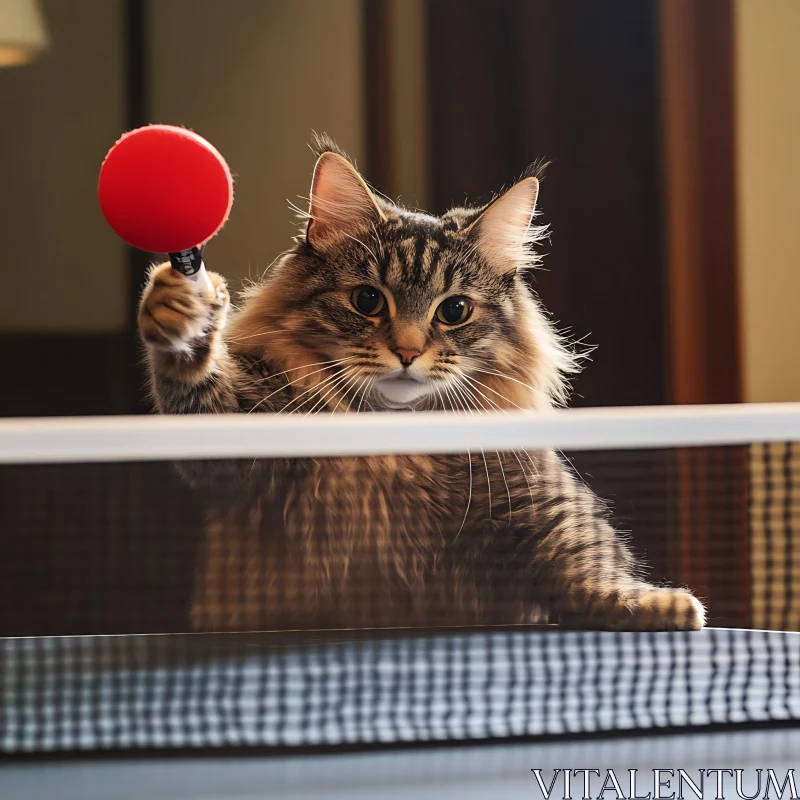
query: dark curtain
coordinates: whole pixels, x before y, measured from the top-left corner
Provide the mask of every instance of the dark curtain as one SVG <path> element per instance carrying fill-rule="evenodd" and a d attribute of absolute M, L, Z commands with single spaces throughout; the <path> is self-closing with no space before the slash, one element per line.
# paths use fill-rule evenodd
<path fill-rule="evenodd" d="M 657 23 L 655 3 L 644 0 L 501 0 L 430 0 L 428 7 L 430 83 L 430 161 L 434 212 L 455 203 L 486 197 L 514 179 L 530 161 L 542 157 L 552 161 L 540 193 L 541 219 L 553 228 L 543 267 L 535 276 L 535 288 L 559 324 L 597 348 L 587 369 L 575 382 L 574 405 L 627 405 L 668 403 L 664 279 L 663 275 L 657 69 Z"/>

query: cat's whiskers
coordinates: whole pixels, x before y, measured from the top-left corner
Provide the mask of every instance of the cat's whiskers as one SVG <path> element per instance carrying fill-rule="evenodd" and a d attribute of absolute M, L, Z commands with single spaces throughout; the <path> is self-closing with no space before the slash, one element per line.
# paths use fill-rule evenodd
<path fill-rule="evenodd" d="M 490 409 L 484 406 L 484 410 L 494 410 L 505 414 L 507 410 L 489 397 L 474 384 L 477 383 L 480 385 L 484 385 L 474 381 L 462 371 L 454 375 L 454 380 L 465 386 L 469 383 L 469 388 L 480 395 L 484 400 L 490 404 Z"/>
<path fill-rule="evenodd" d="M 517 450 L 511 450 L 520 466 L 528 488 L 531 500 L 531 509 L 534 505 L 533 491 L 528 476 L 527 471 L 523 465 Z M 507 413 L 507 410 L 486 395 L 475 385 L 474 390 L 476 391 L 500 413 Z M 460 379 L 486 386 L 476 381 L 462 372 L 456 376 L 456 380 Z M 527 457 L 538 476 L 538 470 L 535 465 L 531 456 L 526 450 L 521 450 Z M 490 390 L 491 387 L 485 386 Z"/>
<path fill-rule="evenodd" d="M 252 387 L 270 380 L 279 376 L 307 368 L 312 366 L 327 365 L 335 365 L 343 362 L 342 358 L 329 361 L 316 362 L 289 369 L 277 371 L 268 375 L 253 379 L 248 381 L 246 385 Z M 300 355 L 306 353 L 297 353 L 293 354 L 287 353 L 283 355 Z"/>
<path fill-rule="evenodd" d="M 360 394 L 365 398 L 371 390 L 372 385 L 377 378 L 377 373 L 373 372 L 368 372 L 365 377 L 365 380 L 360 384 L 355 393 L 353 400 L 354 403 L 356 398 L 358 398 Z M 367 404 L 371 411 L 374 410 L 367 401 Z M 350 406 L 348 406 L 349 411 Z"/>
<path fill-rule="evenodd" d="M 481 373 L 493 375 L 516 383 L 526 388 L 539 395 L 547 396 L 546 393 L 541 390 L 510 375 L 495 370 L 491 370 L 481 367 L 467 365 L 470 370 Z M 472 358 L 467 356 L 461 356 L 462 360 L 467 361 L 476 361 Z"/>
<path fill-rule="evenodd" d="M 468 375 L 464 372 L 459 372 L 460 376 L 470 382 L 477 385 L 482 386 L 495 394 L 503 400 L 507 402 L 514 407 L 520 410 L 525 410 L 492 387 L 478 380 L 478 379 Z M 541 477 L 538 468 L 535 463 L 533 458 L 527 450 L 523 449 L 518 452 L 524 453 L 531 465 L 533 472 L 537 477 Z M 507 413 L 507 409 L 501 407 L 496 402 L 492 401 L 476 387 L 476 390 L 480 392 L 484 397 L 495 405 L 500 412 Z M 531 498 L 533 503 L 533 496 Z"/>
<path fill-rule="evenodd" d="M 312 406 L 304 412 L 307 415 L 315 413 L 318 409 L 322 410 L 329 395 L 335 391 L 336 387 L 344 382 L 348 376 L 348 368 L 346 368 L 329 379 L 315 387 L 316 391 L 308 398 L 289 413 L 295 413 L 303 406 L 310 402 L 314 402 Z"/>
<path fill-rule="evenodd" d="M 492 520 L 492 505 L 491 486 L 490 475 L 484 451 L 480 448 L 481 455 L 484 463 L 487 480 L 487 487 L 489 511 L 489 520 Z M 467 412 L 467 409 L 455 393 L 454 386 L 445 384 L 444 387 L 445 392 L 451 399 L 451 404 L 454 411 L 456 411 L 455 406 L 452 402 L 454 398 L 457 405 L 458 404 L 462 411 Z"/>
<path fill-rule="evenodd" d="M 255 405 L 246 413 L 251 413 L 268 399 L 291 386 L 311 376 L 332 368 L 331 366 L 324 366 L 319 369 L 313 371 L 285 384 L 264 397 Z M 352 357 L 348 357 L 338 360 L 337 366 L 348 361 L 352 360 Z M 277 372 L 278 375 L 283 373 Z M 305 365 L 306 367 L 311 365 Z"/>
<path fill-rule="evenodd" d="M 462 522 L 457 533 L 453 541 L 457 541 L 465 525 L 468 515 L 471 503 L 473 488 L 473 482 L 471 452 L 467 448 L 468 460 L 468 469 L 469 483 L 468 498 L 466 507 Z M 447 407 L 438 384 L 435 380 L 432 383 L 433 387 L 439 398 L 441 408 L 443 413 L 447 413 Z"/>
<path fill-rule="evenodd" d="M 339 367 L 329 376 L 327 376 L 322 380 L 293 397 L 278 413 L 283 413 L 283 411 L 306 395 L 312 394 L 292 409 L 289 413 L 293 413 L 297 411 L 307 403 L 312 401 L 319 396 L 322 390 L 326 387 L 333 381 L 339 378 L 347 367 Z"/>
<path fill-rule="evenodd" d="M 320 392 L 320 396 L 316 403 L 305 413 L 308 415 L 317 413 L 323 409 L 330 397 L 340 390 L 350 377 L 352 368 L 347 367 L 342 374 L 338 376 L 335 380 L 329 383 L 323 392 Z"/>
<path fill-rule="evenodd" d="M 458 391 L 468 404 L 470 404 L 469 413 L 473 413 L 472 407 L 479 413 L 489 411 L 477 399 L 472 391 L 466 384 L 459 380 L 458 376 L 454 375 L 453 385 L 455 390 Z M 511 525 L 512 509 L 511 493 L 506 478 L 501 457 L 499 451 L 495 451 L 501 471 L 501 475 L 505 485 L 507 492 L 509 507 L 509 515 L 508 524 Z"/>
<path fill-rule="evenodd" d="M 332 375 L 326 377 L 319 382 L 307 388 L 303 391 L 296 395 L 292 396 L 290 400 L 281 408 L 276 413 L 283 413 L 291 406 L 299 401 L 303 397 L 313 392 L 311 396 L 297 406 L 292 412 L 317 396 L 318 390 L 340 374 L 340 370 L 335 370 Z"/>
<path fill-rule="evenodd" d="M 363 385 L 358 383 L 359 379 L 364 375 L 364 367 L 356 367 L 356 371 L 350 378 L 342 390 L 342 395 L 333 410 L 335 412 L 344 401 L 349 398 L 348 409 L 357 394 L 358 386 Z"/>
<path fill-rule="evenodd" d="M 361 399 L 358 406 L 356 413 L 360 413 L 363 401 L 366 401 L 367 395 L 371 390 L 373 384 L 377 377 L 377 373 L 372 376 L 372 377 L 369 383 L 366 388 L 362 393 Z M 366 405 L 369 405 L 368 400 Z M 369 410 L 372 410 L 371 405 Z"/>
<path fill-rule="evenodd" d="M 471 457 L 471 451 L 467 449 L 468 459 L 468 473 L 469 483 L 467 504 L 461 525 L 454 539 L 454 542 L 458 540 L 467 520 L 473 493 L 473 465 Z M 451 409 L 455 412 L 455 408 L 450 400 Z M 444 385 L 445 391 L 449 396 L 446 385 Z M 491 516 L 491 500 L 490 502 L 490 518 Z"/>
<path fill-rule="evenodd" d="M 484 387 L 518 410 L 526 410 L 492 387 L 478 380 L 477 378 L 468 376 L 463 372 L 464 376 Z M 503 373 L 493 370 L 482 369 L 472 366 L 467 367 L 476 372 L 489 374 L 504 378 L 520 383 L 533 391 L 537 391 L 535 388 Z M 527 450 L 521 450 L 528 458 L 535 473 L 539 476 L 539 472 L 532 457 Z M 474 361 L 474 359 L 467 357 L 461 357 L 465 360 Z"/>
<path fill-rule="evenodd" d="M 463 389 L 474 402 L 480 403 L 481 407 L 483 411 L 491 411 L 495 410 L 505 413 L 505 409 L 503 409 L 478 389 L 470 386 L 463 380 L 466 376 L 463 373 L 454 375 L 454 379 Z M 512 510 L 511 492 L 506 477 L 505 470 L 503 464 L 503 458 L 499 451 L 495 451 L 499 461 L 502 475 L 507 490 L 509 505 L 509 526 L 511 523 L 513 511 Z M 520 459 L 516 451 L 511 450 L 517 459 L 526 481 L 531 497 L 533 501 L 532 491 Z M 476 391 L 485 400 L 495 407 L 495 409 L 487 408 L 475 395 Z"/>
<path fill-rule="evenodd" d="M 324 388 L 321 387 L 317 400 L 311 408 L 305 413 L 310 414 L 314 413 L 316 409 L 324 407 L 328 400 L 332 398 L 337 392 L 341 390 L 353 373 L 353 370 L 357 368 L 352 366 L 347 366 L 339 373 L 333 381 L 328 382 Z"/>
<path fill-rule="evenodd" d="M 262 328 L 251 334 L 235 337 L 225 338 L 226 343 L 235 343 L 261 336 L 266 336 L 278 333 L 294 333 L 296 332 L 288 329 L 280 329 L 266 330 Z"/>
<path fill-rule="evenodd" d="M 332 413 L 335 413 L 344 400 L 348 397 L 348 395 L 352 396 L 351 392 L 355 385 L 355 384 L 363 373 L 363 367 L 355 367 L 355 373 L 350 376 L 342 390 L 341 396 L 335 407 L 332 409 Z"/>
<path fill-rule="evenodd" d="M 361 397 L 358 402 L 358 406 L 356 408 L 356 414 L 361 414 L 361 406 L 366 402 L 368 406 L 370 404 L 367 400 L 367 396 L 372 389 L 372 385 L 375 381 L 377 377 L 376 375 L 372 375 L 367 383 L 366 387 L 361 390 Z"/>
<path fill-rule="evenodd" d="M 344 413 L 346 414 L 349 413 L 353 403 L 358 397 L 360 393 L 366 385 L 372 378 L 372 374 L 367 374 L 359 385 L 354 391 L 352 396 L 349 401 Z"/>
<path fill-rule="evenodd" d="M 468 381 L 475 387 L 480 386 L 491 392 L 510 405 L 519 410 L 526 410 L 495 389 L 491 386 L 466 373 L 462 372 L 460 374 L 462 378 Z M 495 406 L 498 411 L 507 412 L 507 408 L 500 406 L 497 402 L 492 400 L 482 392 L 480 393 Z"/>

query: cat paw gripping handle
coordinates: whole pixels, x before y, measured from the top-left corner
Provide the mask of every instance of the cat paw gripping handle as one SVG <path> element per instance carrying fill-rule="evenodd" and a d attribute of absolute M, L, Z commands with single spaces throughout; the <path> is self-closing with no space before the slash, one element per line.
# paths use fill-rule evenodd
<path fill-rule="evenodd" d="M 124 134 L 109 151 L 101 167 L 98 183 L 98 197 L 104 217 L 114 231 L 127 243 L 144 251 L 168 254 L 173 268 L 202 286 L 211 285 L 203 264 L 204 246 L 227 221 L 233 201 L 233 184 L 230 169 L 221 155 L 210 143 L 192 131 L 170 125 L 150 125 Z"/>

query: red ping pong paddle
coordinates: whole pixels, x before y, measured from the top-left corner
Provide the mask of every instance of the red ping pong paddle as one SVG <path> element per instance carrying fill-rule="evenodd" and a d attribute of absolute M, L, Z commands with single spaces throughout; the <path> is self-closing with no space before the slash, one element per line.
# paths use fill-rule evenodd
<path fill-rule="evenodd" d="M 170 125 L 149 125 L 124 134 L 109 151 L 101 167 L 98 183 L 98 197 L 105 219 L 116 233 L 129 244 L 144 251 L 169 254 L 173 267 L 190 278 L 208 283 L 202 261 L 204 244 L 217 233 L 227 220 L 233 201 L 233 184 L 230 169 L 221 155 L 209 142 L 190 130 Z"/>

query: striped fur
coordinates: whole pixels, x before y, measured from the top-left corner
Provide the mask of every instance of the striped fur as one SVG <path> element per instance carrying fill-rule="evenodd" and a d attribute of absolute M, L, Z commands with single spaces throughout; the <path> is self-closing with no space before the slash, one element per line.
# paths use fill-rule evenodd
<path fill-rule="evenodd" d="M 309 215 L 294 247 L 243 294 L 241 307 L 231 314 L 224 279 L 212 274 L 213 290 L 201 291 L 165 264 L 152 269 L 141 303 L 138 322 L 148 355 L 155 408 L 161 413 L 375 413 L 389 409 L 500 414 L 510 408 L 547 409 L 566 401 L 566 377 L 577 370 L 577 357 L 558 334 L 525 280 L 524 270 L 536 264 L 532 246 L 545 232 L 531 224 L 538 181 L 531 174 L 487 207 L 455 209 L 440 218 L 405 210 L 370 191 L 353 167 L 333 145 L 323 141 L 314 179 Z M 620 629 L 695 629 L 704 625 L 704 608 L 687 590 L 655 587 L 644 581 L 624 539 L 608 523 L 605 507 L 554 453 L 522 451 L 313 460 L 184 463 L 183 470 L 209 504 L 209 525 L 198 573 L 191 621 L 200 630 L 249 630 L 259 628 L 366 627 L 560 621 L 565 624 Z M 470 298 L 473 314 L 462 324 L 444 325 L 435 316 L 438 303 L 452 294 Z M 385 309 L 372 318 L 356 311 L 351 298 L 354 287 L 372 285 L 385 297 Z M 411 374 L 414 398 L 399 402 L 386 387 Z M 406 369 L 394 352 L 398 349 L 420 353 Z"/>

